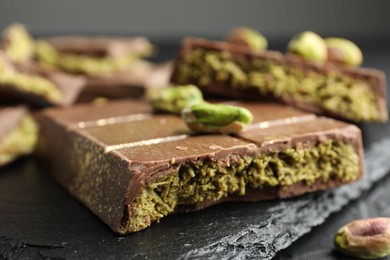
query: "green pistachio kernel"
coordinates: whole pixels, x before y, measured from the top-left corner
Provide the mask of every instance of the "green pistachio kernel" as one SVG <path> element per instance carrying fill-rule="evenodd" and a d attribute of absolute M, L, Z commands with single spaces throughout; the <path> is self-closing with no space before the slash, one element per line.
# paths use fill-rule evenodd
<path fill-rule="evenodd" d="M 362 64 L 363 60 L 363 56 L 362 52 L 356 44 L 349 40 L 342 38 L 326 38 L 325 40 L 327 45 L 328 51 L 328 61 L 342 64 L 352 66 L 358 66 Z"/>
<path fill-rule="evenodd" d="M 202 93 L 196 86 L 192 85 L 182 85 L 184 86 L 170 87 L 158 90 L 151 91 L 148 95 L 149 102 L 155 111 L 159 111 L 180 114 L 183 108 L 196 104 L 203 102 L 203 98 Z"/>
<path fill-rule="evenodd" d="M 289 43 L 287 48 L 287 52 L 298 55 L 306 59 L 314 61 L 318 61 L 322 62 L 327 60 L 327 48 L 325 40 L 314 32 L 307 31 L 294 36 L 293 39 Z"/>
<path fill-rule="evenodd" d="M 248 124 L 252 122 L 253 116 L 250 111 L 245 108 L 241 107 L 222 104 L 213 104 L 204 102 L 193 106 L 187 107 L 182 111 L 182 117 L 187 124 L 190 129 L 196 132 L 205 133 L 233 133 L 237 132 L 241 130 Z"/>
<path fill-rule="evenodd" d="M 22 24 L 13 24 L 6 29 L 4 33 L 4 37 L 6 42 L 5 52 L 11 60 L 18 62 L 22 62 L 28 60 L 32 55 L 34 51 L 34 41 L 29 34 L 26 29 Z"/>
<path fill-rule="evenodd" d="M 255 51 L 259 51 L 267 49 L 268 43 L 267 39 L 260 33 L 259 32 L 255 30 L 250 28 L 243 27 L 241 28 L 236 28 L 231 31 L 226 38 L 226 41 L 232 43 L 246 46 Z"/>
<path fill-rule="evenodd" d="M 373 259 L 382 258 L 390 254 L 390 218 L 372 218 L 368 219 L 356 220 L 340 228 L 335 236 L 334 241 L 335 247 L 341 252 L 347 255 L 365 259 Z"/>

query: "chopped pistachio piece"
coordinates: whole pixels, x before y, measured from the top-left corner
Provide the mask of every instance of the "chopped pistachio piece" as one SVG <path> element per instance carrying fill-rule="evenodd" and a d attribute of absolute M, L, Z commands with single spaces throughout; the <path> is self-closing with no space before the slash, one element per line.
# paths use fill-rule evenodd
<path fill-rule="evenodd" d="M 189 106 L 203 102 L 203 98 L 202 93 L 196 86 L 192 85 L 183 85 L 185 86 L 170 87 L 158 90 L 153 90 L 148 94 L 149 98 L 149 102 L 155 111 L 169 112 L 170 113 L 180 114 L 185 107 Z"/>
<path fill-rule="evenodd" d="M 233 133 L 237 132 L 241 130 L 248 124 L 252 122 L 253 116 L 251 112 L 245 108 L 241 107 L 222 104 L 213 104 L 204 102 L 193 106 L 187 107 L 182 111 L 182 117 L 187 124 L 190 129 L 196 132 L 205 133 Z"/>
<path fill-rule="evenodd" d="M 236 28 L 232 30 L 226 38 L 227 41 L 231 43 L 242 45 L 246 46 L 255 51 L 259 51 L 267 49 L 268 43 L 267 39 L 260 33 L 254 29 L 248 28 L 242 27 L 244 28 Z"/>
<path fill-rule="evenodd" d="M 22 62 L 28 60 L 32 55 L 34 51 L 34 41 L 29 34 L 26 29 L 22 24 L 14 24 L 9 27 L 5 30 L 4 36 L 6 43 L 5 50 L 4 50 L 11 60 L 18 62 Z"/>
<path fill-rule="evenodd" d="M 363 55 L 361 51 L 357 45 L 351 41 L 343 38 L 326 38 L 325 40 L 327 45 L 328 51 L 328 61 L 343 64 L 351 66 L 358 66 L 362 64 L 363 60 Z"/>
<path fill-rule="evenodd" d="M 304 58 L 309 60 L 322 62 L 327 60 L 327 46 L 325 40 L 314 32 L 307 31 L 299 34 L 293 37 L 293 38 L 289 43 L 287 48 L 287 52 L 298 55 Z"/>
<path fill-rule="evenodd" d="M 390 218 L 372 218 L 370 219 L 364 219 L 351 222 L 339 229 L 334 239 L 335 247 L 341 252 L 347 255 L 365 259 L 373 259 L 382 258 L 390 254 Z"/>

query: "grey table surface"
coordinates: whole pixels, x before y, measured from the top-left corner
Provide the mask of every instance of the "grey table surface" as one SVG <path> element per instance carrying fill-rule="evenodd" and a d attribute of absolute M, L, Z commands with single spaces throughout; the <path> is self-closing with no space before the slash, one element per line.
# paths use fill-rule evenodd
<path fill-rule="evenodd" d="M 117 236 L 108 227 L 52 180 L 48 176 L 44 165 L 38 165 L 33 158 L 22 159 L 0 170 L 0 258 L 19 259 L 60 259 L 64 258 L 77 259 L 239 259 L 328 259 L 347 259 L 333 250 L 333 235 L 340 226 L 354 219 L 378 216 L 390 216 L 390 192 L 388 188 L 390 177 L 386 177 L 390 169 L 390 124 L 365 124 L 360 126 L 363 130 L 366 155 L 367 176 L 357 183 L 328 191 L 315 193 L 281 201 L 272 201 L 257 203 L 227 203 L 189 214 L 179 214 L 166 217 L 161 222 L 141 232 L 124 236 Z M 372 48 L 366 51 L 366 66 L 379 68 L 390 74 L 390 49 L 380 49 Z"/>

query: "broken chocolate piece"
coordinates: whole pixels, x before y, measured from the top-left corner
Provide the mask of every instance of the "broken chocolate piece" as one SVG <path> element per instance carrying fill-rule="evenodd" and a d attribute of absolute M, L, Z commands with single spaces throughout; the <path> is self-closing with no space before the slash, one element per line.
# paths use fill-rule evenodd
<path fill-rule="evenodd" d="M 26 101 L 37 106 L 45 106 L 56 105 L 63 106 L 72 104 L 78 96 L 85 83 L 84 77 L 75 76 L 43 68 L 38 64 L 34 63 L 18 64 L 16 65 L 12 64 L 4 54 L 0 52 L 0 85 L 1 99 L 7 101 L 11 100 L 22 101 Z"/>
<path fill-rule="evenodd" d="M 258 99 L 271 97 L 288 104 L 311 112 L 333 116 L 353 121 L 387 121 L 388 115 L 386 101 L 386 85 L 384 72 L 378 70 L 359 68 L 351 68 L 328 63 L 318 63 L 310 61 L 291 55 L 283 55 L 277 52 L 270 51 L 254 52 L 240 46 L 221 42 L 214 42 L 201 39 L 189 38 L 183 41 L 182 46 L 177 58 L 172 78 L 173 82 L 179 84 L 195 84 L 206 93 L 224 97 Z"/>
<path fill-rule="evenodd" d="M 63 36 L 61 37 L 56 37 L 43 39 L 37 42 L 37 56 L 40 62 L 73 73 L 78 73 L 90 75 L 98 75 L 102 73 L 108 73 L 120 71 L 124 69 L 139 58 L 152 55 L 153 47 L 149 41 L 143 37 L 126 38 L 124 37 L 93 37 L 71 36 Z"/>
<path fill-rule="evenodd" d="M 38 135 L 38 130 L 37 125 L 25 106 L 20 105 L 18 106 L 0 107 L 0 167 L 12 161 L 21 156 L 31 153 L 35 147 Z"/>
<path fill-rule="evenodd" d="M 159 88 L 165 87 L 169 85 L 172 69 L 172 63 L 166 63 L 154 65 L 154 64 L 144 61 L 137 61 L 121 71 L 106 74 L 92 75 L 86 76 L 86 84 L 77 102 L 83 102 L 90 101 L 97 97 L 103 97 L 111 99 L 120 99 L 128 97 L 131 98 L 138 98 L 144 96 L 148 89 Z"/>
<path fill-rule="evenodd" d="M 242 106 L 251 111 L 254 117 L 253 123 L 244 130 L 234 135 L 192 135 L 181 118 L 176 115 L 152 114 L 147 102 L 123 101 L 96 105 L 82 105 L 64 109 L 48 109 L 37 116 L 41 127 L 38 153 L 52 168 L 51 173 L 70 193 L 81 201 L 116 232 L 122 234 L 141 230 L 163 217 L 174 212 L 195 210 L 226 201 L 255 201 L 295 196 L 308 192 L 326 189 L 359 180 L 363 173 L 361 133 L 356 126 L 296 110 L 282 105 L 233 102 L 228 104 Z"/>

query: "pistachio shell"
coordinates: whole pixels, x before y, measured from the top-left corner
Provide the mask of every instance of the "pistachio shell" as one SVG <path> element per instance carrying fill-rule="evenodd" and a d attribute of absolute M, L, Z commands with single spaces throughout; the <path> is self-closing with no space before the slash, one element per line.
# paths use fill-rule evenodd
<path fill-rule="evenodd" d="M 365 219 L 354 221 L 340 228 L 337 233 L 334 240 L 335 246 L 339 251 L 347 255 L 367 259 L 375 259 L 384 257 L 390 254 L 390 218 L 372 218 L 370 219 Z"/>
<path fill-rule="evenodd" d="M 327 45 L 328 51 L 328 61 L 347 65 L 352 66 L 358 66 L 362 64 L 363 60 L 363 55 L 361 51 L 357 45 L 351 41 L 343 38 L 326 38 L 325 40 Z"/>
<path fill-rule="evenodd" d="M 255 51 L 259 51 L 267 49 L 268 43 L 267 39 L 260 33 L 253 29 L 244 27 L 240 27 L 242 28 L 236 28 L 232 30 L 226 38 L 226 41 L 232 43 L 246 46 Z"/>

